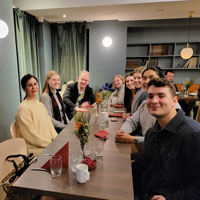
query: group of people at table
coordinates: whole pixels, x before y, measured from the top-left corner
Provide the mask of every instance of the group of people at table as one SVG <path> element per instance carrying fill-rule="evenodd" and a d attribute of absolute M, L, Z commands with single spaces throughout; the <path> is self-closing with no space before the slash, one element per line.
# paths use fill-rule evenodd
<path fill-rule="evenodd" d="M 178 103 L 175 86 L 171 80 L 167 80 L 167 76 L 164 77 L 162 70 L 158 67 L 140 67 L 135 69 L 132 73 L 127 74 L 125 78 L 121 75 L 116 75 L 113 79 L 113 86 L 115 90 L 110 97 L 111 102 L 117 104 L 123 104 L 127 112 L 122 116 L 126 119 L 120 130 L 117 131 L 115 137 L 116 141 L 124 143 L 144 143 L 144 148 L 140 155 L 132 164 L 132 170 L 134 193 L 134 200 L 177 200 L 200 199 L 200 124 L 196 121 L 186 116 Z M 89 87 L 90 75 L 88 71 L 81 71 L 77 82 L 68 85 L 62 97 L 58 91 L 60 84 L 60 77 L 58 73 L 54 71 L 50 71 L 47 75 L 44 87 L 39 101 L 37 100 L 38 88 L 38 81 L 35 76 L 28 74 L 21 79 L 21 85 L 26 94 L 25 98 L 19 106 L 15 117 L 18 137 L 24 138 L 27 144 L 28 152 L 37 155 L 52 142 L 73 116 L 73 112 L 87 112 L 86 106 L 96 103 L 92 88 Z"/>

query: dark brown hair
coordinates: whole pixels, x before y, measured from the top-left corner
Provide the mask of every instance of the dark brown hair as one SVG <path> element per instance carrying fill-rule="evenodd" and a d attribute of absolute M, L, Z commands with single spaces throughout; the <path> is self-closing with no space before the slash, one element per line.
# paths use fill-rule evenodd
<path fill-rule="evenodd" d="M 170 81 L 163 78 L 158 78 L 150 80 L 148 84 L 148 88 L 153 85 L 153 86 L 158 87 L 168 87 L 170 90 L 170 94 L 171 92 L 172 97 L 176 96 L 176 90 L 174 84 Z"/>

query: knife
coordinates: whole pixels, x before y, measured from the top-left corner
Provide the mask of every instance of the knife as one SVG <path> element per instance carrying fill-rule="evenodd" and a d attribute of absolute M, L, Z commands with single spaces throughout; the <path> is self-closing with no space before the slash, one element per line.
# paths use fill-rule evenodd
<path fill-rule="evenodd" d="M 31 170 L 36 171 L 44 171 L 48 172 L 51 171 L 46 169 L 40 168 L 31 168 Z"/>

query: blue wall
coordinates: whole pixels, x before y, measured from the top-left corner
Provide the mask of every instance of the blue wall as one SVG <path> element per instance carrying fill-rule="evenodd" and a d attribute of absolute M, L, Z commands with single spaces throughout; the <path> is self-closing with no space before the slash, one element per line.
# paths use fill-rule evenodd
<path fill-rule="evenodd" d="M 113 77 L 117 74 L 122 74 L 123 76 L 125 72 L 126 58 L 126 47 L 127 33 L 126 24 L 121 22 L 115 21 L 101 21 L 97 22 L 89 23 L 88 26 L 90 32 L 89 39 L 89 70 L 91 75 L 91 79 L 90 84 L 93 88 L 104 85 L 107 82 L 111 82 Z M 110 36 L 113 41 L 112 46 L 107 48 L 102 45 L 102 41 L 105 36 Z"/>
<path fill-rule="evenodd" d="M 10 125 L 14 120 L 14 119 L 16 112 L 17 107 L 20 102 L 18 76 L 17 66 L 16 51 L 14 31 L 13 19 L 12 0 L 0 0 L 0 19 L 5 21 L 8 25 L 9 29 L 9 33 L 7 37 L 3 39 L 0 39 L 0 91 L 1 95 L 0 102 L 0 141 L 10 138 L 10 133 L 9 129 Z"/>

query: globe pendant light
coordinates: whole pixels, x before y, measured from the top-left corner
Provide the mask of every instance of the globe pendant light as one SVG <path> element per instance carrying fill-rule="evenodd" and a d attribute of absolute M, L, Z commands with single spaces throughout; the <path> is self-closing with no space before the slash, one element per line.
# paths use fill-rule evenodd
<path fill-rule="evenodd" d="M 187 47 L 182 49 L 180 53 L 181 58 L 186 59 L 188 59 L 192 57 L 193 53 L 193 49 L 189 47 L 189 41 L 190 33 L 191 23 L 191 19 L 194 13 L 194 11 L 190 11 L 189 14 L 190 21 L 189 22 L 188 37 Z"/>
<path fill-rule="evenodd" d="M 5 38 L 8 34 L 9 30 L 7 24 L 2 20 L 0 20 L 0 38 Z"/>

